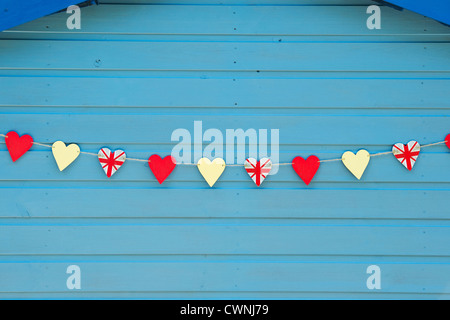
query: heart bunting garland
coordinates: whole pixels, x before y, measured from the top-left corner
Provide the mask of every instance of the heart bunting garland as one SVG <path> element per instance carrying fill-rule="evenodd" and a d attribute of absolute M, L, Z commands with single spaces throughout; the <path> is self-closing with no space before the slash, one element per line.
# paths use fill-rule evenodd
<path fill-rule="evenodd" d="M 126 156 L 125 152 L 121 150 L 117 150 L 113 152 L 107 148 L 102 148 L 98 153 L 99 161 L 108 178 L 109 178 L 119 170 L 126 160 Z"/>
<path fill-rule="evenodd" d="M 271 170 L 272 166 L 272 161 L 268 158 L 263 158 L 259 161 L 253 158 L 249 158 L 245 161 L 244 165 L 245 169 L 257 186 L 260 186 L 261 184 L 265 179 Z"/>
<path fill-rule="evenodd" d="M 14 131 L 9 131 L 5 137 L 5 142 L 10 155 L 13 162 L 17 161 L 21 157 L 33 146 L 33 139 L 30 135 L 26 135 L 20 136 Z"/>
<path fill-rule="evenodd" d="M 400 163 L 404 165 L 410 172 L 414 166 L 417 159 L 420 153 L 420 144 L 416 141 L 410 141 L 408 144 L 404 145 L 402 143 L 398 143 L 394 145 L 392 151 L 394 155 Z"/>
<path fill-rule="evenodd" d="M 66 168 L 73 162 L 75 161 L 80 154 L 80 150 L 79 146 L 75 144 L 70 144 L 68 147 L 63 141 L 56 141 L 52 146 L 52 152 L 58 167 L 61 172 Z"/>
<path fill-rule="evenodd" d="M 300 177 L 303 180 L 306 185 L 309 185 L 316 174 L 320 166 L 320 162 L 319 158 L 313 155 L 305 159 L 301 157 L 297 157 L 293 159 L 292 164 L 292 166 L 295 171 Z"/>
<path fill-rule="evenodd" d="M 443 141 L 431 143 L 421 146 L 419 142 L 412 140 L 406 144 L 400 143 L 394 144 L 391 151 L 371 154 L 365 149 L 359 150 L 356 154 L 350 151 L 345 152 L 340 158 L 321 160 L 313 154 L 306 159 L 300 156 L 295 157 L 291 162 L 273 164 L 270 158 L 261 158 L 259 161 L 253 158 L 246 159 L 243 165 L 248 175 L 259 188 L 270 173 L 273 165 L 291 165 L 293 169 L 305 184 L 309 186 L 323 162 L 340 162 L 360 181 L 367 168 L 372 157 L 391 154 L 408 170 L 412 171 L 423 148 L 445 144 L 450 150 L 450 133 Z M 6 134 L 0 134 L 0 136 L 5 138 L 6 147 L 13 162 L 17 161 L 35 145 L 51 149 L 59 171 L 63 171 L 69 166 L 82 154 L 97 156 L 101 166 L 109 179 L 120 169 L 127 159 L 126 153 L 122 150 L 112 151 L 105 147 L 99 150 L 98 153 L 82 152 L 77 144 L 66 145 L 63 141 L 56 141 L 51 145 L 35 142 L 31 136 L 26 134 L 20 137 L 16 131 L 11 131 Z M 163 158 L 158 155 L 152 155 L 148 160 L 130 158 L 129 161 L 147 162 L 157 181 L 161 184 L 170 176 L 177 165 L 176 158 L 170 155 Z M 201 158 L 196 165 L 199 171 L 209 186 L 213 187 L 224 171 L 227 166 L 223 158 L 217 158 L 212 161 L 207 158 Z M 179 163 L 191 166 L 196 164 L 188 163 Z M 41 153 L 35 153 L 34 156 L 41 157 Z M 243 166 L 241 164 L 231 166 Z"/>
<path fill-rule="evenodd" d="M 176 166 L 176 162 L 175 158 L 171 156 L 167 156 L 163 159 L 158 155 L 153 155 L 148 159 L 149 166 L 154 175 L 159 183 L 160 184 L 162 184 L 172 172 Z"/>

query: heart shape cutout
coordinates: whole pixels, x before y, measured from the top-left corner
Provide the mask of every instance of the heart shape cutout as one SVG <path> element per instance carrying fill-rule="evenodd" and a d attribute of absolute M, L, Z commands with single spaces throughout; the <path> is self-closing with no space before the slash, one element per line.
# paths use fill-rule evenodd
<path fill-rule="evenodd" d="M 217 158 L 212 161 L 211 161 L 207 158 L 202 158 L 198 161 L 197 166 L 199 171 L 211 188 L 222 174 L 225 170 L 226 164 L 224 160 L 220 158 Z"/>
<path fill-rule="evenodd" d="M 107 148 L 103 148 L 99 151 L 98 155 L 99 161 L 108 178 L 109 178 L 114 174 L 115 174 L 118 169 L 123 165 L 126 159 L 126 155 L 124 151 L 120 150 L 117 150 L 113 152 L 109 149 Z"/>
<path fill-rule="evenodd" d="M 345 152 L 342 157 L 342 161 L 349 171 L 359 180 L 362 176 L 369 163 L 370 159 L 370 155 L 368 151 L 363 149 L 358 151 L 356 155 L 353 153 L 349 151 Z"/>
<path fill-rule="evenodd" d="M 447 135 L 446 139 L 445 139 L 447 147 L 450 148 L 450 134 L 448 135 Z"/>
<path fill-rule="evenodd" d="M 33 138 L 28 135 L 24 135 L 20 137 L 15 131 L 11 131 L 6 134 L 5 138 L 5 142 L 10 155 L 13 162 L 17 161 L 21 157 L 33 146 Z"/>
<path fill-rule="evenodd" d="M 58 167 L 61 172 L 66 168 L 73 162 L 75 161 L 80 154 L 80 150 L 79 146 L 75 144 L 70 144 L 68 147 L 63 141 L 56 141 L 52 146 L 52 152 Z"/>
<path fill-rule="evenodd" d="M 148 159 L 149 166 L 151 170 L 160 184 L 162 184 L 166 179 L 172 172 L 176 166 L 176 162 L 175 158 L 171 156 L 167 156 L 163 159 L 158 155 L 153 155 Z"/>
<path fill-rule="evenodd" d="M 259 161 L 253 158 L 249 158 L 245 161 L 244 165 L 245 169 L 257 186 L 260 186 L 267 176 L 271 170 L 272 166 L 272 161 L 268 158 L 263 158 Z"/>
<path fill-rule="evenodd" d="M 320 166 L 320 162 L 319 158 L 313 155 L 305 159 L 301 157 L 297 157 L 293 159 L 292 164 L 292 166 L 295 171 L 300 177 L 303 180 L 306 185 L 309 185 L 312 180 L 316 174 Z"/>
<path fill-rule="evenodd" d="M 405 145 L 401 143 L 398 143 L 393 146 L 392 152 L 399 162 L 403 164 L 410 172 L 414 166 L 417 159 L 420 153 L 420 144 L 416 141 L 411 141 Z"/>

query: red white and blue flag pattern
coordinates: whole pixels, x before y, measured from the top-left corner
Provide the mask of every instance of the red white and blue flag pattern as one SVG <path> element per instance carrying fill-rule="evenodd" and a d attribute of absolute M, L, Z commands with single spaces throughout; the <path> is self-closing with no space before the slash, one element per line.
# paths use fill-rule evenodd
<path fill-rule="evenodd" d="M 400 163 L 402 163 L 410 172 L 414 166 L 417 159 L 420 153 L 420 144 L 416 141 L 410 141 L 408 144 L 404 145 L 402 143 L 398 143 L 393 146 L 393 150 L 392 151 L 394 155 Z"/>
<path fill-rule="evenodd" d="M 103 148 L 99 151 L 98 156 L 101 165 L 107 176 L 109 178 L 123 165 L 126 159 L 126 155 L 124 151 L 120 150 L 117 150 L 113 152 L 109 149 L 107 148 Z"/>
<path fill-rule="evenodd" d="M 257 186 L 260 186 L 261 184 L 265 179 L 269 173 L 272 167 L 272 163 L 270 159 L 268 158 L 263 158 L 259 161 L 253 158 L 249 158 L 245 161 L 244 165 L 245 169 Z"/>

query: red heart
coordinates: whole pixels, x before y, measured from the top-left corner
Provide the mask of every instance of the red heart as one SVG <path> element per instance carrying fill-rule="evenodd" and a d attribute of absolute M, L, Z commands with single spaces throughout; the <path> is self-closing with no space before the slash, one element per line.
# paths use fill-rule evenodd
<path fill-rule="evenodd" d="M 155 176 L 159 183 L 162 184 L 168 176 L 169 176 L 176 166 L 176 161 L 174 157 L 170 156 L 168 156 L 163 159 L 158 155 L 152 155 L 148 160 L 150 168 Z"/>
<path fill-rule="evenodd" d="M 7 134 L 5 138 L 6 145 L 7 147 L 13 162 L 17 160 L 22 156 L 32 147 L 33 143 L 33 139 L 32 137 L 28 135 L 23 135 L 21 138 L 16 132 L 12 131 L 8 133 Z"/>
<path fill-rule="evenodd" d="M 293 168 L 300 177 L 305 183 L 307 185 L 309 185 L 316 173 L 320 166 L 320 161 L 318 157 L 314 156 L 311 156 L 306 160 L 301 157 L 296 157 L 292 162 L 292 164 Z"/>
<path fill-rule="evenodd" d="M 447 147 L 450 148 L 450 133 L 446 138 L 445 140 L 446 142 Z"/>

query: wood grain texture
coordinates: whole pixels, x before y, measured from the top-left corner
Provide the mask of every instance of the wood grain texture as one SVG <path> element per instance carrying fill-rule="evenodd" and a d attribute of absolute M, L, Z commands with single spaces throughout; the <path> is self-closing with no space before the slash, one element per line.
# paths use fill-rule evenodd
<path fill-rule="evenodd" d="M 315 154 L 321 159 L 340 158 L 344 152 L 365 149 L 372 153 L 392 150 L 392 144 L 418 140 L 422 145 L 443 140 L 450 131 L 450 45 L 450 28 L 416 14 L 382 6 L 382 30 L 367 30 L 366 25 L 368 0 L 236 0 L 224 2 L 217 0 L 132 0 L 104 0 L 96 7 L 82 8 L 82 30 L 66 30 L 67 13 L 49 16 L 0 33 L 0 134 L 11 130 L 32 135 L 35 141 L 51 145 L 56 141 L 78 144 L 82 151 L 96 153 L 103 147 L 127 151 L 127 157 L 147 159 L 153 154 L 168 155 L 178 142 L 170 140 L 173 130 L 183 128 L 194 134 L 194 121 L 202 121 L 203 131 L 214 127 L 225 135 L 226 129 L 278 129 L 280 134 L 279 162 L 290 162 L 295 157 Z M 127 161 L 112 179 L 106 178 L 96 157 L 83 155 L 60 173 L 49 148 L 35 146 L 13 165 L 4 142 L 0 138 L 0 275 L 0 298 L 40 298 L 247 299 L 450 299 L 449 211 L 446 206 L 450 190 L 450 150 L 444 145 L 423 149 L 412 172 L 408 172 L 392 155 L 373 157 L 360 182 L 339 162 L 323 163 L 311 184 L 306 186 L 290 166 L 283 166 L 258 189 L 242 167 L 228 167 L 212 189 L 207 185 L 195 166 L 178 166 L 161 186 L 145 163 Z M 74 264 L 81 267 L 82 290 L 68 290 L 66 268 Z M 381 267 L 382 290 L 369 290 L 366 285 L 368 265 Z"/>

